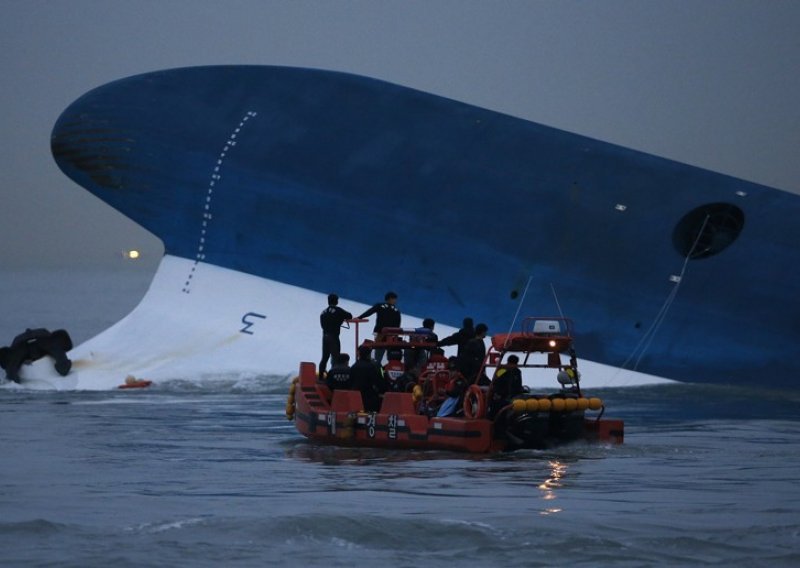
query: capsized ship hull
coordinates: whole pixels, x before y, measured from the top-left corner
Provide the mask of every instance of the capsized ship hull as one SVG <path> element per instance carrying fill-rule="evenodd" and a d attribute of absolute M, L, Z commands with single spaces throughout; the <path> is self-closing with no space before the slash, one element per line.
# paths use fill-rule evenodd
<path fill-rule="evenodd" d="M 194 293 L 206 264 L 317 292 L 335 291 L 343 298 L 368 305 L 379 300 L 387 289 L 397 290 L 403 312 L 457 326 L 465 315 L 488 324 L 491 332 L 506 331 L 523 295 L 525 312 L 555 311 L 554 289 L 562 309 L 577 321 L 576 343 L 585 359 L 684 381 L 795 385 L 800 365 L 793 355 L 799 338 L 800 252 L 800 197 L 784 192 L 374 79 L 329 71 L 265 66 L 220 66 L 167 70 L 121 79 L 88 92 L 64 111 L 52 132 L 52 151 L 58 165 L 70 178 L 162 239 L 167 255 L 190 261 L 175 285 L 187 297 Z M 298 314 L 315 319 L 320 306 L 298 307 Z"/>

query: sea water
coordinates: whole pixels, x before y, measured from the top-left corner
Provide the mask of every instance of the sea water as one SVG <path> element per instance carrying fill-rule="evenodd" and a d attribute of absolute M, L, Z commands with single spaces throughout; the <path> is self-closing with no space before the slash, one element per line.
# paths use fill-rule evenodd
<path fill-rule="evenodd" d="M 626 421 L 625 443 L 620 446 L 575 444 L 549 451 L 525 451 L 492 456 L 471 456 L 447 452 L 333 448 L 316 445 L 301 437 L 284 415 L 287 377 L 233 376 L 210 382 L 172 382 L 139 391 L 79 392 L 33 392 L 11 386 L 0 387 L 0 562 L 4 566 L 437 566 L 655 566 L 659 565 L 800 566 L 800 391 L 679 384 L 605 389 L 593 392 L 604 399 L 611 415 Z M 95 274 L 75 272 L 60 277 L 33 271 L 4 277 L 0 283 L 0 344 L 26 327 L 65 327 L 80 342 L 125 314 L 145 292 L 148 275 L 122 272 Z"/>

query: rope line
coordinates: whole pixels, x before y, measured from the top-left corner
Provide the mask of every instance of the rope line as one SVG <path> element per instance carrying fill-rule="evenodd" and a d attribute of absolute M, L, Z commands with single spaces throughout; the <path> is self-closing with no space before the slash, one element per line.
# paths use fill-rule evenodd
<path fill-rule="evenodd" d="M 618 370 L 615 376 L 624 370 L 638 352 L 640 352 L 631 370 L 636 371 L 641 361 L 652 343 L 655 336 L 666 318 L 666 316 L 674 301 L 688 267 L 688 263 L 692 256 L 704 232 L 710 218 L 707 214 L 691 248 L 685 257 L 681 270 L 676 279 L 675 285 L 670 292 L 659 310 L 654 320 L 651 324 L 629 356 Z"/>

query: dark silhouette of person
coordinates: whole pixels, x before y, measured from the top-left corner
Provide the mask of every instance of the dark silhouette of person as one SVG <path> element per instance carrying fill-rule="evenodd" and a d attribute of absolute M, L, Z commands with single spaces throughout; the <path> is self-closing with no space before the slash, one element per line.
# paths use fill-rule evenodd
<path fill-rule="evenodd" d="M 523 393 L 522 376 L 521 371 L 518 366 L 519 357 L 513 354 L 508 357 L 506 365 L 498 370 L 492 382 L 492 391 L 490 415 L 493 416 L 502 408 L 510 403 L 512 398 Z"/>
<path fill-rule="evenodd" d="M 350 374 L 352 382 L 352 389 L 361 391 L 364 409 L 369 412 L 375 412 L 379 410 L 381 401 L 381 396 L 388 390 L 389 386 L 383 374 L 383 370 L 379 364 L 371 358 L 371 348 L 367 346 L 360 346 L 358 353 L 358 359 L 350 369 Z"/>
<path fill-rule="evenodd" d="M 351 369 L 349 365 L 350 356 L 346 353 L 341 353 L 333 357 L 333 365 L 324 382 L 332 392 L 336 390 L 348 390 L 353 389 L 353 383 L 351 375 Z"/>
<path fill-rule="evenodd" d="M 326 371 L 328 361 L 330 357 L 335 358 L 341 352 L 340 337 L 340 331 L 342 323 L 347 320 L 352 319 L 352 314 L 338 306 L 338 295 L 334 294 L 328 294 L 328 306 L 324 309 L 320 315 L 320 325 L 322 329 L 322 358 L 319 365 L 319 376 L 323 376 Z"/>
<path fill-rule="evenodd" d="M 463 321 L 462 328 L 453 334 L 438 341 L 438 345 L 441 347 L 453 345 L 457 345 L 457 357 L 461 357 L 463 349 L 469 340 L 475 337 L 475 330 L 472 318 L 466 317 Z"/>
<path fill-rule="evenodd" d="M 462 355 L 458 358 L 459 364 L 459 369 L 470 384 L 477 382 L 482 382 L 477 380 L 486 355 L 486 350 L 484 342 L 488 329 L 485 324 L 479 323 L 475 328 L 475 336 L 466 343 L 462 351 Z"/>
<path fill-rule="evenodd" d="M 72 341 L 68 333 L 64 329 L 51 332 L 45 328 L 28 329 L 13 339 L 11 346 L 0 348 L 0 365 L 5 370 L 7 379 L 20 383 L 19 368 L 25 363 L 35 361 L 47 355 L 55 360 L 54 366 L 59 375 L 66 376 L 71 369 L 72 363 L 65 353 L 72 349 Z"/>
<path fill-rule="evenodd" d="M 385 294 L 385 302 L 377 303 L 357 317 L 360 319 L 368 317 L 373 314 L 377 314 L 373 332 L 376 342 L 383 341 L 382 330 L 385 328 L 400 327 L 401 323 L 401 313 L 396 304 L 398 296 L 395 292 L 390 291 Z M 386 348 L 377 348 L 375 351 L 375 361 L 381 365 Z"/>

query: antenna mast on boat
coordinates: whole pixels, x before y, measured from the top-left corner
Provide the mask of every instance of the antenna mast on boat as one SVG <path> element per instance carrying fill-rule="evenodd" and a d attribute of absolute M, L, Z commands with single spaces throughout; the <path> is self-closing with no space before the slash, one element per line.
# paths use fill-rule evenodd
<path fill-rule="evenodd" d="M 559 315 L 563 320 L 564 318 L 565 320 L 564 315 L 559 302 L 554 286 L 551 282 L 550 284 L 551 289 L 559 314 Z"/>
<path fill-rule="evenodd" d="M 523 293 L 514 316 L 512 320 L 506 340 L 504 343 L 504 348 L 507 347 L 508 342 L 521 309 L 528 291 L 530 284 L 532 280 L 532 275 L 529 277 Z"/>

